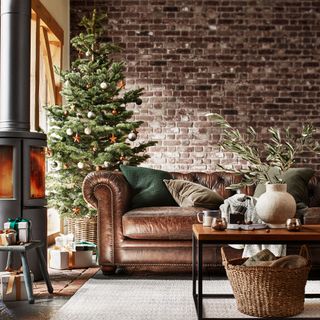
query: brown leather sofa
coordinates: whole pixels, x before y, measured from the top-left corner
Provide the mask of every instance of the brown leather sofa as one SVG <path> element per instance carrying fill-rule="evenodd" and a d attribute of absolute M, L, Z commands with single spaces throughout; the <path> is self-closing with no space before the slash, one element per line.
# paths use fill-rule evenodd
<path fill-rule="evenodd" d="M 98 239 L 99 263 L 104 273 L 114 272 L 117 267 L 128 271 L 183 272 L 191 270 L 191 225 L 197 222 L 196 213 L 203 208 L 157 207 L 149 207 L 130 210 L 130 201 L 132 192 L 124 176 L 119 172 L 97 171 L 89 174 L 86 178 L 83 185 L 84 199 L 98 210 Z M 173 178 L 189 180 L 203 185 L 218 192 L 225 199 L 234 193 L 225 187 L 240 180 L 239 177 L 228 173 L 215 172 L 211 173 L 189 172 L 191 173 L 172 173 Z M 320 223 L 320 176 L 313 176 L 309 183 L 310 207 L 318 207 L 307 212 L 304 218 L 304 223 Z M 220 251 L 217 246 L 209 246 L 205 248 L 204 261 L 206 268 L 211 269 L 221 270 L 221 260 Z M 320 244 L 319 247 L 312 247 L 311 252 L 314 267 L 320 267 Z M 229 254 L 237 256 L 242 255 L 239 250 L 228 248 Z M 253 188 L 249 188 L 240 191 L 247 194 L 253 194 Z M 299 248 L 289 247 L 288 252 L 297 252 Z"/>

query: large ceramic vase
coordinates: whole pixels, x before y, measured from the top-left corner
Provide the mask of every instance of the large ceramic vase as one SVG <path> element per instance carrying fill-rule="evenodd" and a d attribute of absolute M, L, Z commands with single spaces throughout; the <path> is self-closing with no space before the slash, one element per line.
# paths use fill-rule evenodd
<path fill-rule="evenodd" d="M 267 224 L 272 228 L 280 228 L 284 227 L 287 219 L 295 216 L 296 210 L 296 204 L 295 200 L 292 195 L 287 192 L 287 184 L 266 184 L 266 192 L 261 195 L 258 199 L 256 205 L 256 211 L 261 220 Z"/>

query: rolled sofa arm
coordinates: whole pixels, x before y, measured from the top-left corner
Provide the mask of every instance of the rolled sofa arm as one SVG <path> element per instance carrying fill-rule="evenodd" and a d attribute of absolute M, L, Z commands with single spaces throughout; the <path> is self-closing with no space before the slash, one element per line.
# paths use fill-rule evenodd
<path fill-rule="evenodd" d="M 84 180 L 82 189 L 84 198 L 86 202 L 97 209 L 98 213 L 98 232 L 99 264 L 113 266 L 115 262 L 114 251 L 115 253 L 114 247 L 123 238 L 122 229 L 122 215 L 128 210 L 130 201 L 130 187 L 121 172 L 99 171 L 88 173 Z"/>

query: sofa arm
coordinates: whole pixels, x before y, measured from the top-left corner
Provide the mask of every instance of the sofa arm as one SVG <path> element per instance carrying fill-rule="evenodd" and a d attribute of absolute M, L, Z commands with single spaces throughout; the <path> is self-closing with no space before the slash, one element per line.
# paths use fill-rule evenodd
<path fill-rule="evenodd" d="M 310 207 L 308 208 L 307 208 L 305 213 L 304 214 L 304 219 L 303 217 L 304 224 L 320 224 L 320 207 Z"/>
<path fill-rule="evenodd" d="M 130 201 L 130 187 L 121 172 L 100 171 L 89 173 L 84 180 L 83 185 L 83 195 L 86 202 L 98 210 L 98 229 L 97 233 L 98 237 L 99 259 L 99 263 L 102 265 L 114 265 L 115 261 L 114 252 L 115 252 L 114 247 L 123 239 L 122 228 L 122 215 L 128 210 Z"/>

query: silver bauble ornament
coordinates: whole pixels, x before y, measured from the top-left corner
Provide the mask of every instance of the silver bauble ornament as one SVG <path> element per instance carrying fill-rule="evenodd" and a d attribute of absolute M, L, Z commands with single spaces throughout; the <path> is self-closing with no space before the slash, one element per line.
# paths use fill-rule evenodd
<path fill-rule="evenodd" d="M 84 133 L 87 135 L 90 135 L 91 133 L 91 128 L 87 127 L 84 129 Z"/>
<path fill-rule="evenodd" d="M 95 117 L 95 114 L 91 111 L 89 111 L 87 115 L 87 117 L 91 119 Z"/>
<path fill-rule="evenodd" d="M 128 134 L 128 138 L 130 141 L 134 141 L 138 138 L 137 137 L 136 133 L 132 132 Z"/>
<path fill-rule="evenodd" d="M 51 167 L 54 169 L 56 169 L 58 167 L 58 163 L 55 161 L 51 163 Z"/>
<path fill-rule="evenodd" d="M 84 163 L 80 162 L 79 161 L 77 165 L 79 169 L 83 169 L 84 167 Z"/>
<path fill-rule="evenodd" d="M 106 89 L 107 87 L 107 83 L 106 82 L 102 82 L 100 85 L 101 90 L 102 89 Z"/>
<path fill-rule="evenodd" d="M 69 127 L 66 131 L 67 135 L 71 136 L 72 134 L 73 136 L 73 130 L 70 128 Z"/>

